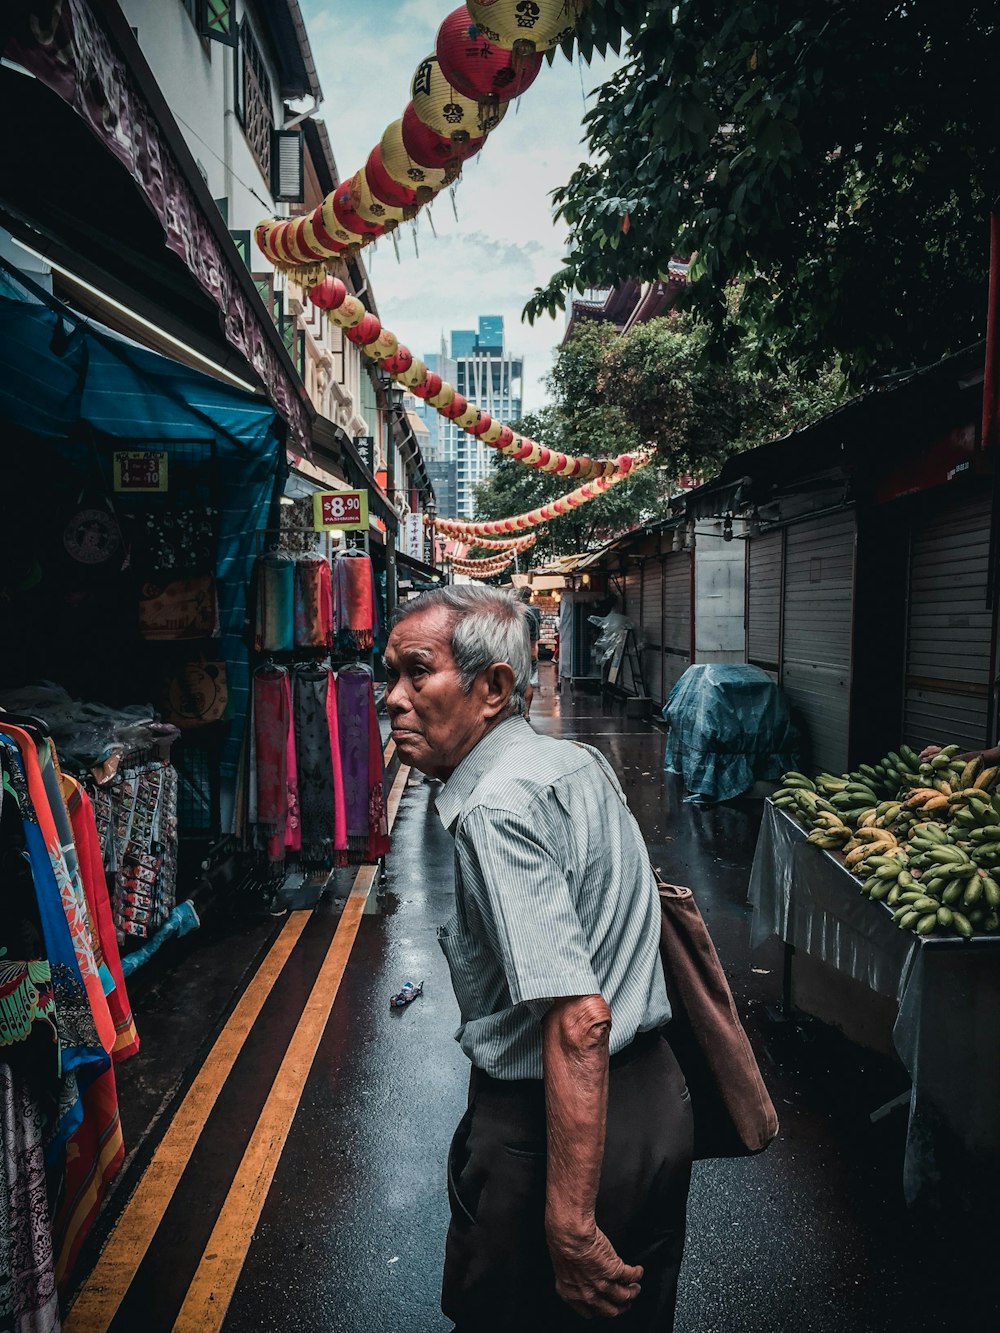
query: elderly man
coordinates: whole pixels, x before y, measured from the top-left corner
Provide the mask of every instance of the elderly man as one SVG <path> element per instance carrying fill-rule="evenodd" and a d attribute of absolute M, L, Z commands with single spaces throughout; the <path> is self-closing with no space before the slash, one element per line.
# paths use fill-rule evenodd
<path fill-rule="evenodd" d="M 662 1031 L 670 1016 L 658 952 L 658 897 L 645 846 L 612 770 L 594 749 L 536 735 L 521 716 L 531 668 L 524 605 L 497 589 L 467 586 L 438 589 L 404 606 L 386 649 L 392 733 L 403 761 L 446 783 L 436 798 L 439 815 L 456 840 L 456 911 L 439 933 L 462 1014 L 458 1040 L 472 1064 L 469 1104 L 452 1141 L 447 1170 L 451 1211 L 441 1307 L 463 1333 L 521 1329 L 558 1333 L 621 1317 L 621 1328 L 668 1333 L 672 1327 L 692 1153 L 691 1111 L 684 1080 Z"/>

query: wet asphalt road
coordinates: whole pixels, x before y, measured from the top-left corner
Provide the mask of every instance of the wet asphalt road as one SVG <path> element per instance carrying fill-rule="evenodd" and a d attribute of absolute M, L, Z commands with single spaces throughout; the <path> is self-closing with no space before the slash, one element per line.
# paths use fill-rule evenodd
<path fill-rule="evenodd" d="M 676 1329 L 681 1333 L 861 1333 L 937 1330 L 973 1333 L 1000 1328 L 1000 1307 L 992 1297 L 996 1250 L 980 1253 L 985 1221 L 940 1222 L 905 1211 L 900 1188 L 904 1112 L 870 1123 L 869 1113 L 908 1086 L 897 1063 L 864 1052 L 828 1028 L 773 1024 L 765 1009 L 779 998 L 781 955 L 776 943 L 749 957 L 746 885 L 762 806 L 750 799 L 714 809 L 684 805 L 675 781 L 662 775 L 663 733 L 648 723 L 603 714 L 599 698 L 553 694 L 551 669 L 545 667 L 532 721 L 540 730 L 597 745 L 613 760 L 648 840 L 653 859 L 669 879 L 694 886 L 727 969 L 782 1120 L 780 1139 L 759 1159 L 701 1164 L 695 1169 Z M 450 1326 L 438 1311 L 440 1267 L 447 1219 L 444 1166 L 447 1143 L 464 1107 L 467 1067 L 453 1037 L 458 1015 L 434 931 L 451 912 L 451 843 L 433 811 L 434 784 L 412 773 L 396 823 L 386 891 L 363 923 L 224 1326 L 228 1333 L 289 1329 L 344 1333 L 446 1333 Z M 273 1075 L 342 903 L 334 896 L 319 906 L 247 1052 L 171 1209 L 168 1226 L 113 1327 L 168 1330 Z M 261 925 L 241 932 L 229 952 L 207 938 L 185 965 L 217 990 L 250 959 L 268 929 Z M 137 1133 L 164 1098 L 151 1049 L 144 1072 L 122 1080 L 123 1121 Z M 193 998 L 165 980 L 137 1005 L 144 1030 L 162 1038 Z M 423 979 L 426 993 L 402 1013 L 390 1011 L 387 998 L 407 980 Z"/>

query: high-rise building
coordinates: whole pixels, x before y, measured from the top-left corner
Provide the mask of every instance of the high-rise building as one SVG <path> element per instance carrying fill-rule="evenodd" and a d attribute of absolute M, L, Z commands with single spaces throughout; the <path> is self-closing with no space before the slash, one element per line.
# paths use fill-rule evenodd
<path fill-rule="evenodd" d="M 517 420 L 522 412 L 523 361 L 506 350 L 503 316 L 489 315 L 479 317 L 478 330 L 452 330 L 449 357 L 443 343 L 441 353 L 424 357 L 429 368 L 454 385 L 457 392 L 504 424 Z M 428 450 L 429 458 L 444 463 L 454 463 L 457 467 L 457 480 L 455 517 L 472 518 L 474 509 L 474 487 L 487 479 L 494 451 L 429 408 L 424 418 L 431 434 Z M 452 516 L 441 507 L 442 516 Z"/>

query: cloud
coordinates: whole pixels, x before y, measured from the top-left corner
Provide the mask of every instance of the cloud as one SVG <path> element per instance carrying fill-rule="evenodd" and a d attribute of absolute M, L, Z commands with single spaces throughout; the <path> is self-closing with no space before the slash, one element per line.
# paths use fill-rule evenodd
<path fill-rule="evenodd" d="M 544 400 L 542 382 L 564 329 L 563 321 L 544 318 L 532 328 L 520 322 L 522 307 L 536 285 L 542 285 L 561 264 L 566 250 L 566 228 L 553 222 L 551 194 L 587 155 L 580 128 L 589 92 L 613 71 L 618 61 L 579 67 L 559 55 L 552 66 L 544 65 L 532 88 L 511 109 L 478 158 L 468 164 L 455 191 L 456 221 L 448 195 L 439 196 L 433 206 L 434 236 L 425 213 L 417 221 L 418 259 L 408 226 L 397 232 L 401 260 L 397 263 L 391 239 L 384 239 L 364 254 L 382 321 L 419 354 L 438 350 L 442 332 L 475 326 L 480 314 L 503 314 L 509 349 L 525 356 L 526 400 L 534 408 Z M 326 120 L 340 172 L 345 178 L 361 167 L 386 125 L 403 113 L 416 64 L 433 48 L 437 28 L 451 10 L 450 0 L 304 0 L 303 8 L 325 98 L 320 114 Z"/>

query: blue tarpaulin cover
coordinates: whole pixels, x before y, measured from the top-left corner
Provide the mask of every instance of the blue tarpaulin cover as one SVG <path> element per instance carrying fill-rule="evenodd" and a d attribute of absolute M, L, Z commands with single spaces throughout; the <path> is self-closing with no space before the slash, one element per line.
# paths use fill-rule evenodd
<path fill-rule="evenodd" d="M 267 528 L 284 467 L 283 426 L 267 402 L 98 328 L 80 327 L 75 320 L 36 303 L 0 298 L 0 420 L 47 439 L 56 456 L 71 460 L 82 451 L 81 428 L 91 428 L 127 449 L 132 441 L 156 440 L 155 449 L 190 457 L 192 450 L 214 441 L 220 483 L 216 578 L 220 621 L 219 656 L 226 660 L 231 719 L 223 760 L 223 773 L 235 775 L 248 694 L 249 668 L 244 632 L 247 589 L 256 552 L 257 530 Z M 40 485 L 49 465 L 39 456 Z"/>
<path fill-rule="evenodd" d="M 798 765 L 799 739 L 782 692 L 764 671 L 751 665 L 700 664 L 689 667 L 674 687 L 661 714 L 669 725 L 664 768 L 682 776 L 691 802 L 716 802 L 731 799 L 747 791 L 758 780 L 775 780 Z"/>

